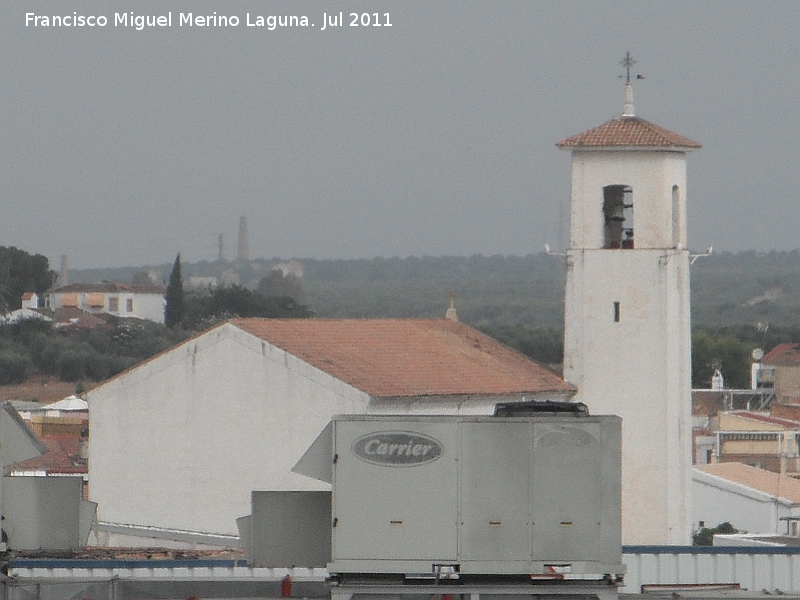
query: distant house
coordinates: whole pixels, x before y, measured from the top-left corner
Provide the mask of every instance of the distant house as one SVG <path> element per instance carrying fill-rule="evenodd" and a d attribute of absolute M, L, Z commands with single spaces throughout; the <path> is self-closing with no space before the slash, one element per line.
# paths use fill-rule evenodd
<path fill-rule="evenodd" d="M 800 435 L 800 422 L 753 411 L 722 411 L 717 414 L 715 461 L 720 463 L 733 462 L 743 463 L 783 474 L 800 472 L 800 450 L 798 446 L 798 435 Z"/>
<path fill-rule="evenodd" d="M 250 492 L 256 490 L 324 490 L 325 484 L 289 471 L 335 413 L 438 414 L 492 414 L 498 402 L 570 399 L 576 390 L 554 372 L 466 325 L 446 319 L 410 320 L 234 319 L 195 337 L 115 377 L 89 393 L 91 437 L 89 448 L 90 498 L 99 503 L 99 545 L 127 544 L 135 535 L 199 541 L 222 535 L 237 539 L 236 518 L 250 513 Z"/>
<path fill-rule="evenodd" d="M 40 298 L 36 293 L 32 292 L 27 292 L 22 295 L 21 301 L 21 308 L 33 309 L 40 308 Z"/>
<path fill-rule="evenodd" d="M 38 402 L 12 402 L 12 404 L 25 421 L 30 421 L 37 417 L 41 417 L 53 419 L 75 418 L 88 419 L 88 403 L 84 400 L 73 395 L 71 395 L 59 401 L 49 404 L 42 404 Z M 42 432 L 36 432 L 41 435 Z"/>
<path fill-rule="evenodd" d="M 94 517 L 96 506 L 83 499 L 87 475 L 85 448 L 81 436 L 46 432 L 41 438 L 26 424 L 10 402 L 5 402 L 0 407 L 0 430 L 3 442 L 2 464 L 4 476 L 2 491 L 4 539 L 13 550 L 67 550 L 85 546 Z"/>
<path fill-rule="evenodd" d="M 800 480 L 740 463 L 725 463 L 697 466 L 693 467 L 693 516 L 695 528 L 712 527 L 727 521 L 738 529 L 751 533 L 784 534 L 798 535 L 798 521 L 800 517 Z"/>
<path fill-rule="evenodd" d="M 761 386 L 774 388 L 777 402 L 784 404 L 800 404 L 800 345 L 793 343 L 781 343 L 763 356 L 758 369 L 759 382 Z"/>
<path fill-rule="evenodd" d="M 41 404 L 37 402 L 10 402 L 31 430 L 46 446 L 45 454 L 11 465 L 9 476 L 60 477 L 80 477 L 84 490 L 88 482 L 87 451 L 88 429 L 88 405 L 85 401 L 73 395 L 51 404 Z"/>
<path fill-rule="evenodd" d="M 46 445 L 47 450 L 44 455 L 14 464 L 10 469 L 10 476 L 73 476 L 88 480 L 85 452 L 80 437 L 64 434 L 48 434 L 40 436 L 41 441 Z"/>
<path fill-rule="evenodd" d="M 101 283 L 99 284 L 72 284 L 51 290 L 47 295 L 46 306 L 54 311 L 60 308 L 72 308 L 91 313 L 104 313 L 121 317 L 131 317 L 164 323 L 165 287 L 157 285 L 134 285 L 115 283 Z"/>

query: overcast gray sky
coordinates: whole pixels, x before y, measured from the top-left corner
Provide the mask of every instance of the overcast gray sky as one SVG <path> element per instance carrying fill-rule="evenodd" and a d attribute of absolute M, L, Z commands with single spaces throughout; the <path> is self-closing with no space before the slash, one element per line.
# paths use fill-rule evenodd
<path fill-rule="evenodd" d="M 637 115 L 704 144 L 689 156 L 689 231 L 691 248 L 786 250 L 799 248 L 800 64 L 798 57 L 800 1 L 703 1 L 473 0 L 295 1 L 237 0 L 117 1 L 5 0 L 0 8 L 2 159 L 0 166 L 0 243 L 47 255 L 57 268 L 60 254 L 68 254 L 72 268 L 166 263 L 180 250 L 187 261 L 216 259 L 218 233 L 225 233 L 227 258 L 234 258 L 239 216 L 247 216 L 252 257 L 344 258 L 407 255 L 527 254 L 566 242 L 559 232 L 569 198 L 569 156 L 554 143 L 621 114 L 623 101 L 620 59 L 630 49 L 644 78 L 634 88 Z M 38 15 L 106 15 L 107 27 L 26 27 L 28 12 Z M 314 27 L 269 29 L 246 26 L 246 15 L 307 15 Z M 240 17 L 239 27 L 179 27 L 179 13 L 215 13 Z M 114 27 L 114 12 L 173 16 L 172 27 Z M 392 27 L 349 27 L 350 12 L 389 14 Z M 323 13 L 336 14 L 344 12 L 345 26 L 321 31 Z"/>

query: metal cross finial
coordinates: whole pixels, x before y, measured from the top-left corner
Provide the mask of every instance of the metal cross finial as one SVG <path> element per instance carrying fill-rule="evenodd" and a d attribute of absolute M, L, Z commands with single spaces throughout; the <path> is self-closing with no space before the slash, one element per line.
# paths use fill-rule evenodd
<path fill-rule="evenodd" d="M 630 51 L 627 51 L 625 56 L 620 62 L 621 65 L 626 68 L 626 83 L 630 83 L 631 79 L 631 67 L 636 64 L 636 62 L 631 55 Z"/>

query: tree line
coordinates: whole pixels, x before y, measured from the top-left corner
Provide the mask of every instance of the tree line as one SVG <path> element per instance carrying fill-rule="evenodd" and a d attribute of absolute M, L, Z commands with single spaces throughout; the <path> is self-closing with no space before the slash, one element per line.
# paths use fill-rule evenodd
<path fill-rule="evenodd" d="M 209 290 L 187 291 L 183 289 L 180 256 L 175 259 L 166 294 L 165 325 L 144 320 L 119 318 L 107 314 L 102 324 L 90 328 L 68 327 L 56 328 L 51 321 L 28 320 L 0 325 L 0 384 L 22 383 L 33 374 L 57 376 L 62 381 L 75 382 L 102 381 L 184 340 L 194 333 L 235 317 L 301 318 L 311 316 L 310 310 L 287 292 L 293 291 L 302 298 L 293 279 L 277 273 L 264 278 L 259 289 L 251 290 L 239 285 L 223 286 Z M 51 281 L 41 291 L 48 289 L 55 277 L 47 267 L 47 259 L 30 261 L 23 256 L 22 265 L 33 264 L 40 273 L 49 273 L 41 282 Z M 30 291 L 29 283 L 37 281 L 28 274 L 15 284 L 18 288 Z M 0 285 L 10 288 L 8 276 L 0 272 Z M 11 268 L 6 273 L 22 272 Z"/>
<path fill-rule="evenodd" d="M 234 316 L 420 318 L 442 317 L 449 303 L 448 296 L 454 292 L 460 320 L 492 336 L 542 363 L 559 366 L 563 357 L 563 318 L 564 264 L 559 258 L 541 254 L 522 257 L 491 256 L 382 258 L 353 260 L 303 260 L 301 277 L 273 269 L 277 261 L 257 260 L 241 265 L 226 264 L 240 275 L 244 285 L 228 285 L 207 290 L 183 290 L 183 273 L 203 275 L 219 271 L 219 265 L 208 263 L 182 265 L 179 257 L 161 270 L 169 274 L 168 305 L 181 307 L 176 316 L 168 315 L 169 333 L 147 330 L 130 335 L 152 336 L 163 341 L 151 344 L 154 352 L 185 337 Z M 692 268 L 692 374 L 694 387 L 708 387 L 715 368 L 720 368 L 729 387 L 749 387 L 751 351 L 758 346 L 766 351 L 782 342 L 800 343 L 800 252 L 788 252 L 720 254 L 700 259 Z M 43 355 L 41 341 L 24 352 L 10 351 L 14 334 L 0 336 L 0 373 L 50 372 L 72 379 L 102 379 L 145 355 L 132 353 L 128 359 L 103 344 L 99 333 L 92 340 L 83 338 L 71 352 L 63 338 L 58 352 L 53 344 Z M 45 291 L 56 278 L 45 257 L 30 255 L 15 248 L 0 248 L 0 291 L 8 308 L 18 305 L 22 291 Z M 116 270 L 103 271 L 104 276 L 120 282 L 145 275 L 130 268 L 118 271 L 128 279 L 115 278 Z M 180 301 L 169 300 L 170 288 L 180 289 Z M 113 338 L 117 325 L 106 325 Z M 52 332 L 53 337 L 64 338 L 68 334 Z M 171 283 L 174 276 L 180 280 L 180 286 Z"/>

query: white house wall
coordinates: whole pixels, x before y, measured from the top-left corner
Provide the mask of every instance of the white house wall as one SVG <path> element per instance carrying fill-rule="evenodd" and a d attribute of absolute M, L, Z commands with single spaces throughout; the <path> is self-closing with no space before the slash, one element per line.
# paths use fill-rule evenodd
<path fill-rule="evenodd" d="M 541 392 L 537 394 L 499 395 L 485 396 L 480 395 L 470 396 L 422 396 L 411 399 L 407 398 L 388 398 L 372 399 L 368 411 L 371 414 L 382 414 L 401 415 L 405 414 L 420 415 L 493 415 L 497 404 L 502 403 L 532 401 L 544 402 L 542 401 L 565 402 L 572 400 L 572 393 Z"/>
<path fill-rule="evenodd" d="M 206 533 L 237 534 L 235 519 L 249 512 L 251 490 L 323 490 L 325 485 L 289 471 L 334 413 L 365 412 L 370 397 L 285 352 L 227 323 L 103 385 L 89 395 L 91 432 L 90 453 L 90 498 L 98 504 L 99 521 L 176 529 Z"/>
<path fill-rule="evenodd" d="M 779 517 L 796 516 L 800 515 L 800 507 L 793 507 L 790 502 L 775 497 L 697 470 L 693 470 L 693 517 L 694 527 L 699 529 L 699 523 L 704 521 L 705 527 L 712 528 L 724 522 L 728 522 L 741 531 L 752 533 L 786 534 L 786 523 L 781 521 Z"/>
<path fill-rule="evenodd" d="M 50 307 L 54 309 L 63 306 L 63 296 L 75 296 L 77 300 L 77 308 L 92 313 L 106 313 L 121 317 L 130 317 L 144 319 L 160 323 L 164 323 L 164 312 L 166 301 L 162 294 L 152 293 L 122 292 L 72 292 L 68 293 L 54 292 L 50 295 Z M 90 305 L 90 298 L 99 294 L 103 296 L 103 308 Z M 118 298 L 118 310 L 111 310 L 110 298 Z M 128 300 L 132 300 L 133 308 L 132 312 L 127 310 Z"/>
<path fill-rule="evenodd" d="M 158 294 L 120 294 L 119 316 L 130 316 L 162 323 L 164 322 L 164 312 L 166 303 L 165 296 Z M 127 313 L 126 304 L 129 297 L 133 299 L 133 312 Z"/>

